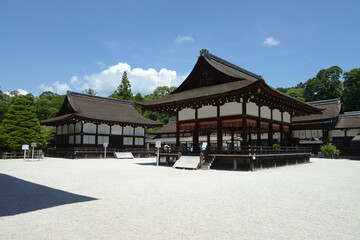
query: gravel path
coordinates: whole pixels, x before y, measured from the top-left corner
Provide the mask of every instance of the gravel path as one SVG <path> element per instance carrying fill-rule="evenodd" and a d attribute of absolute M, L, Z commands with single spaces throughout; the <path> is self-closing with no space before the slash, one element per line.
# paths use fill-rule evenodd
<path fill-rule="evenodd" d="M 183 239 L 360 239 L 360 161 L 320 159 L 312 159 L 311 163 L 275 168 L 252 172 L 243 171 L 197 170 L 176 170 L 169 167 L 157 167 L 153 165 L 155 158 L 129 160 L 101 159 L 74 160 L 48 158 L 40 162 L 25 162 L 21 160 L 0 160 L 0 239 Z"/>

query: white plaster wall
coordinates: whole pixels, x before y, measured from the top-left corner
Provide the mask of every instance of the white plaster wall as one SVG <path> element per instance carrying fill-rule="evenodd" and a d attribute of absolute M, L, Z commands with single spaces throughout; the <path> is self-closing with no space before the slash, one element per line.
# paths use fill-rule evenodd
<path fill-rule="evenodd" d="M 210 106 L 204 106 L 198 109 L 198 117 L 199 119 L 204 118 L 218 117 L 217 116 L 217 107 L 209 105 Z"/>
<path fill-rule="evenodd" d="M 109 137 L 107 136 L 98 136 L 98 144 L 101 145 L 104 143 L 109 143 Z"/>
<path fill-rule="evenodd" d="M 292 132 L 294 138 L 299 138 L 300 132 L 299 130 L 296 130 Z"/>
<path fill-rule="evenodd" d="M 58 135 L 62 135 L 62 127 L 60 124 L 58 127 L 57 125 L 56 134 Z"/>
<path fill-rule="evenodd" d="M 75 133 L 81 133 L 81 123 L 79 122 L 75 124 Z"/>
<path fill-rule="evenodd" d="M 319 138 L 323 137 L 323 133 L 322 129 L 318 129 L 317 132 L 318 130 L 318 134 Z"/>
<path fill-rule="evenodd" d="M 134 133 L 134 128 L 130 126 L 125 126 L 124 129 L 124 135 L 133 135 Z"/>
<path fill-rule="evenodd" d="M 145 129 L 142 127 L 136 127 L 135 130 L 135 136 L 144 136 L 145 132 Z"/>
<path fill-rule="evenodd" d="M 300 137 L 298 138 L 302 139 L 306 139 L 306 131 L 304 130 L 300 130 Z"/>
<path fill-rule="evenodd" d="M 306 138 L 311 138 L 312 136 L 312 131 L 310 130 L 305 130 L 305 134 Z"/>
<path fill-rule="evenodd" d="M 122 127 L 118 125 L 113 125 L 115 126 L 112 126 L 111 130 L 111 134 L 114 135 L 122 135 Z"/>
<path fill-rule="evenodd" d="M 81 135 L 76 135 L 75 140 L 76 145 L 77 144 L 81 144 Z"/>
<path fill-rule="evenodd" d="M 318 131 L 316 130 L 312 130 L 311 135 L 313 138 L 318 138 Z"/>
<path fill-rule="evenodd" d="M 143 145 L 144 143 L 144 138 L 135 138 L 135 145 Z"/>
<path fill-rule="evenodd" d="M 271 119 L 271 110 L 266 106 L 262 106 L 261 109 L 261 118 L 267 119 Z"/>
<path fill-rule="evenodd" d="M 268 139 L 268 133 L 264 133 L 262 134 L 261 135 L 261 139 L 265 139 L 264 140 Z"/>
<path fill-rule="evenodd" d="M 123 145 L 133 145 L 133 138 L 131 137 L 124 137 L 123 140 Z"/>
<path fill-rule="evenodd" d="M 291 116 L 288 112 L 284 112 L 283 115 L 283 121 L 286 123 L 290 123 L 291 121 Z"/>
<path fill-rule="evenodd" d="M 349 129 L 351 130 L 347 130 L 347 136 L 349 137 L 353 137 L 360 133 L 360 129 Z"/>
<path fill-rule="evenodd" d="M 70 135 L 69 138 L 69 144 L 74 144 L 74 135 Z"/>
<path fill-rule="evenodd" d="M 258 107 L 255 103 L 251 102 L 248 102 L 246 106 L 247 115 L 254 116 L 258 117 L 259 113 L 258 115 Z"/>
<path fill-rule="evenodd" d="M 97 136 L 93 135 L 84 135 L 83 138 L 84 144 L 95 144 L 95 137 Z"/>
<path fill-rule="evenodd" d="M 110 126 L 106 124 L 100 124 L 98 127 L 98 134 L 110 134 Z"/>
<path fill-rule="evenodd" d="M 84 134 L 85 133 L 96 133 L 96 125 L 92 123 L 85 123 L 83 127 Z"/>
<path fill-rule="evenodd" d="M 273 139 L 280 139 L 280 132 L 277 132 L 273 134 Z"/>
<path fill-rule="evenodd" d="M 186 120 L 190 120 L 195 119 L 195 109 L 187 108 L 185 109 L 181 109 L 183 110 L 179 111 L 179 121 Z"/>
<path fill-rule="evenodd" d="M 332 130 L 331 132 L 330 130 L 330 135 L 333 137 L 344 137 L 345 136 L 345 132 L 342 130 Z"/>
<path fill-rule="evenodd" d="M 63 125 L 63 130 L 62 128 L 63 132 L 61 133 L 65 134 L 68 134 L 68 125 L 64 124 L 66 125 Z"/>
<path fill-rule="evenodd" d="M 75 126 L 75 124 L 69 124 L 69 128 L 68 132 L 71 134 L 75 133 L 74 132 Z"/>
<path fill-rule="evenodd" d="M 251 134 L 251 138 L 252 140 L 256 140 L 257 138 L 257 134 Z"/>
<path fill-rule="evenodd" d="M 234 115 L 238 115 L 242 114 L 242 103 L 232 102 L 228 102 L 230 103 L 225 103 L 224 105 L 220 106 L 220 116 L 227 116 Z"/>
<path fill-rule="evenodd" d="M 281 113 L 278 109 L 274 109 L 273 112 L 273 120 L 280 121 L 281 121 Z"/>

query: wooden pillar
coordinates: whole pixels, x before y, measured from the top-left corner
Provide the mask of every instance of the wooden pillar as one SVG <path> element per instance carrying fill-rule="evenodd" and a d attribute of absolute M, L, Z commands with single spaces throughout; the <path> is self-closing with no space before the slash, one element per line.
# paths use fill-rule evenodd
<path fill-rule="evenodd" d="M 100 124 L 96 124 L 96 129 L 95 142 L 96 147 L 98 144 L 98 125 Z"/>
<path fill-rule="evenodd" d="M 242 104 L 242 131 L 243 129 L 242 133 L 243 143 L 244 146 L 248 146 L 247 135 L 247 124 L 246 120 L 247 116 L 246 114 L 247 114 L 246 106 L 247 100 L 248 99 L 244 98 Z"/>
<path fill-rule="evenodd" d="M 80 143 L 82 147 L 84 141 L 83 140 L 84 128 L 84 124 L 82 120 L 81 123 L 81 134 L 80 132 L 81 136 L 81 143 Z"/>
<path fill-rule="evenodd" d="M 231 134 L 231 147 L 234 148 L 234 131 L 232 131 Z"/>
<path fill-rule="evenodd" d="M 199 129 L 198 114 L 198 110 L 196 107 L 195 112 L 195 127 L 193 133 L 193 151 L 196 152 L 200 150 L 199 145 Z"/>
<path fill-rule="evenodd" d="M 211 136 L 211 132 L 207 132 L 207 145 L 209 149 L 211 145 L 210 142 L 211 142 L 210 138 Z"/>
<path fill-rule="evenodd" d="M 261 146 L 261 107 L 262 106 L 258 105 L 258 113 L 257 128 L 257 146 Z"/>
<path fill-rule="evenodd" d="M 179 119 L 179 112 L 177 109 L 176 114 L 176 147 L 179 148 L 180 148 L 180 134 Z"/>
<path fill-rule="evenodd" d="M 269 125 L 268 140 L 268 145 L 271 146 L 273 145 L 273 109 L 270 109 L 271 116 Z"/>
<path fill-rule="evenodd" d="M 293 115 L 291 113 L 290 118 L 289 133 L 289 146 L 295 145 L 293 141 L 292 125 L 292 119 Z"/>
<path fill-rule="evenodd" d="M 222 129 L 220 117 L 220 106 L 217 106 L 217 147 L 222 147 L 223 138 L 222 136 L 223 132 L 222 134 Z"/>
<path fill-rule="evenodd" d="M 281 117 L 280 132 L 280 146 L 284 146 L 284 134 L 283 127 L 284 123 L 283 118 L 283 111 L 281 111 Z"/>

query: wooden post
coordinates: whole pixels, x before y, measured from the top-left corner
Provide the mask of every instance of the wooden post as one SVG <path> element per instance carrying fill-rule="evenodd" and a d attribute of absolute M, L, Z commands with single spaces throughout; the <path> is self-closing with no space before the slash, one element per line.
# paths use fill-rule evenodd
<path fill-rule="evenodd" d="M 179 148 L 180 148 L 180 134 L 179 119 L 179 110 L 177 110 L 176 113 L 176 147 Z"/>
<path fill-rule="evenodd" d="M 211 145 L 210 142 L 211 132 L 208 132 L 207 135 L 207 145 L 209 149 Z"/>
<path fill-rule="evenodd" d="M 243 142 L 243 146 L 248 146 L 247 137 L 247 124 L 246 120 L 247 116 L 246 114 L 247 114 L 246 106 L 247 100 L 246 98 L 243 98 L 242 107 L 242 134 Z"/>
<path fill-rule="evenodd" d="M 233 169 L 236 170 L 237 170 L 238 166 L 237 168 L 237 161 L 235 158 L 233 161 Z"/>
<path fill-rule="evenodd" d="M 198 152 L 200 150 L 199 145 L 199 129 L 198 114 L 198 110 L 196 107 L 195 112 L 195 127 L 193 133 L 193 150 L 194 152 Z"/>
<path fill-rule="evenodd" d="M 273 145 L 273 109 L 269 109 L 272 111 L 270 111 L 271 115 L 269 126 L 268 139 L 268 145 L 271 146 Z"/>
<path fill-rule="evenodd" d="M 217 106 L 217 147 L 222 148 L 222 142 L 223 140 L 222 135 L 222 129 L 220 117 L 220 106 Z"/>
<path fill-rule="evenodd" d="M 257 146 L 261 146 L 261 107 L 262 106 L 258 105 L 258 113 L 257 128 Z"/>
<path fill-rule="evenodd" d="M 283 116 L 283 111 L 281 111 L 281 117 L 280 132 L 280 146 L 284 146 L 284 138 L 283 123 L 284 125 Z"/>

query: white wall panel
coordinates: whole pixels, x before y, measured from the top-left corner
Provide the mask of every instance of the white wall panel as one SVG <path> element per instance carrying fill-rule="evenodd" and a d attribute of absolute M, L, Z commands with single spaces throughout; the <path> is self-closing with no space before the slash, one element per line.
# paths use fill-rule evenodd
<path fill-rule="evenodd" d="M 273 134 L 273 139 L 280 139 L 280 132 L 277 132 Z"/>
<path fill-rule="evenodd" d="M 144 136 L 145 134 L 145 129 L 142 127 L 136 127 L 135 130 L 135 136 Z"/>
<path fill-rule="evenodd" d="M 58 125 L 56 129 L 56 134 L 58 135 L 62 135 L 62 126 L 60 125 Z"/>
<path fill-rule="evenodd" d="M 199 119 L 204 118 L 208 118 L 217 117 L 217 107 L 209 105 L 208 106 L 204 106 L 198 109 L 198 117 Z"/>
<path fill-rule="evenodd" d="M 241 115 L 239 114 L 242 114 L 242 103 L 232 102 L 228 103 L 223 104 L 225 105 L 220 106 L 220 116 Z"/>
<path fill-rule="evenodd" d="M 283 115 L 283 121 L 286 123 L 290 123 L 291 121 L 291 116 L 288 112 L 284 112 Z"/>
<path fill-rule="evenodd" d="M 308 138 L 312 138 L 312 131 L 310 130 L 305 130 L 305 137 Z"/>
<path fill-rule="evenodd" d="M 117 125 L 113 125 L 115 126 L 112 126 L 111 130 L 111 134 L 114 135 L 122 135 L 122 126 Z"/>
<path fill-rule="evenodd" d="M 300 133 L 300 137 L 298 138 L 302 139 L 306 139 L 306 131 L 305 130 L 301 130 Z"/>
<path fill-rule="evenodd" d="M 64 125 L 63 126 L 62 133 L 64 134 L 68 134 L 68 125 L 66 124 Z"/>
<path fill-rule="evenodd" d="M 106 124 L 102 124 L 98 125 L 98 134 L 110 134 L 110 126 Z"/>
<path fill-rule="evenodd" d="M 281 121 L 281 113 L 278 109 L 274 109 L 273 112 L 273 120 L 280 121 Z"/>
<path fill-rule="evenodd" d="M 84 135 L 83 138 L 84 144 L 95 144 L 95 137 L 97 136 L 93 135 Z"/>
<path fill-rule="evenodd" d="M 96 133 L 96 125 L 92 123 L 85 123 L 83 127 L 84 134 L 85 133 Z"/>
<path fill-rule="evenodd" d="M 68 130 L 69 134 L 73 134 L 75 129 L 75 124 L 69 124 L 69 129 Z"/>
<path fill-rule="evenodd" d="M 77 144 L 81 144 L 81 135 L 76 135 L 75 138 L 75 143 Z"/>
<path fill-rule="evenodd" d="M 333 137 L 344 137 L 345 136 L 345 132 L 342 130 L 332 130 L 331 132 L 330 130 L 330 135 Z"/>
<path fill-rule="evenodd" d="M 135 138 L 135 145 L 144 145 L 144 138 Z"/>
<path fill-rule="evenodd" d="M 294 138 L 299 138 L 300 132 L 299 130 L 296 130 L 292 132 Z"/>
<path fill-rule="evenodd" d="M 133 135 L 134 133 L 134 128 L 130 126 L 125 126 L 124 129 L 124 135 Z"/>
<path fill-rule="evenodd" d="M 104 143 L 109 143 L 109 136 L 98 136 L 98 145 L 102 145 Z"/>
<path fill-rule="evenodd" d="M 183 110 L 179 111 L 179 121 L 186 120 L 191 120 L 195 119 L 195 109 L 187 108 L 185 109 L 181 109 Z"/>
<path fill-rule="evenodd" d="M 265 133 L 261 134 L 261 139 L 265 140 L 268 139 L 268 133 Z"/>
<path fill-rule="evenodd" d="M 69 138 L 69 144 L 74 144 L 74 135 L 70 135 Z"/>
<path fill-rule="evenodd" d="M 123 145 L 133 145 L 133 138 L 131 137 L 124 137 L 123 140 Z"/>
<path fill-rule="evenodd" d="M 359 132 L 360 134 L 360 129 L 349 129 L 351 130 L 347 130 L 347 136 L 349 137 L 353 137 L 357 135 Z"/>
<path fill-rule="evenodd" d="M 261 109 L 261 118 L 267 119 L 271 119 L 271 110 L 266 106 L 262 106 Z"/>
<path fill-rule="evenodd" d="M 258 107 L 255 103 L 251 102 L 248 102 L 246 106 L 247 115 L 254 116 L 258 117 L 259 113 L 258 115 Z"/>
<path fill-rule="evenodd" d="M 75 133 L 81 133 L 81 123 L 79 122 L 75 124 Z"/>

